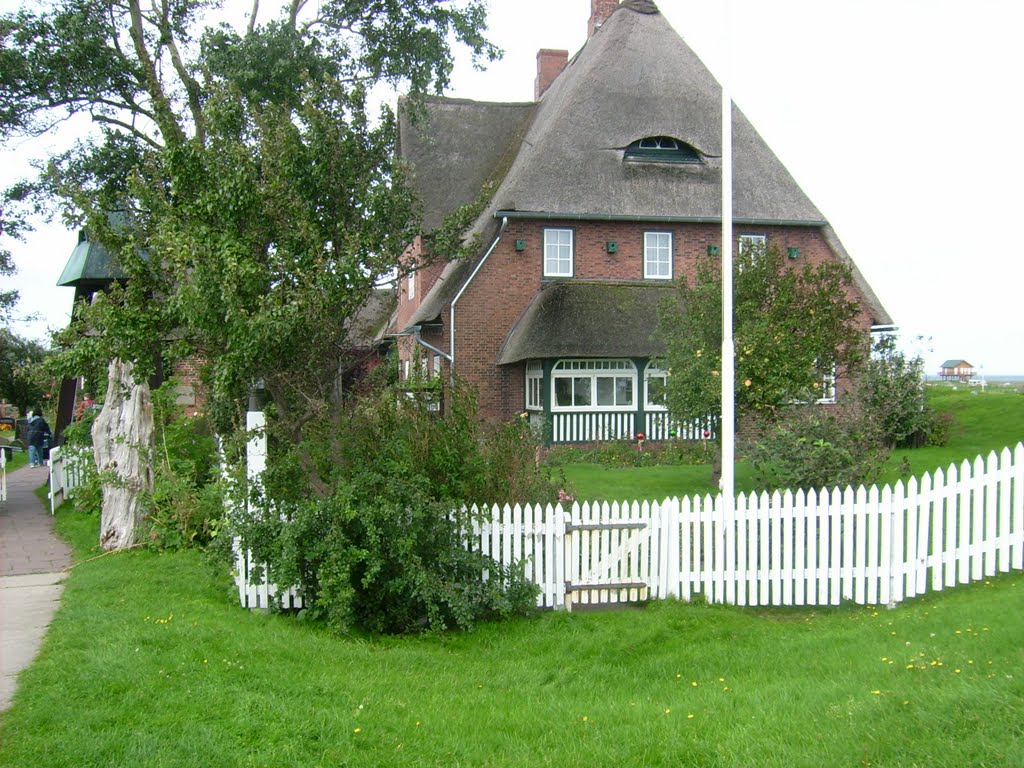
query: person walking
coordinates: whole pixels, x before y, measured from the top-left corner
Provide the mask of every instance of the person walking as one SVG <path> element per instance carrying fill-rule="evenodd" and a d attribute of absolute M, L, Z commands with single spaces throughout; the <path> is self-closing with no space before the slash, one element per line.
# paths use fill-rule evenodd
<path fill-rule="evenodd" d="M 52 439 L 52 435 L 50 427 L 41 414 L 39 409 L 35 409 L 29 419 L 27 437 L 30 465 L 34 467 L 42 466 L 45 462 Z"/>

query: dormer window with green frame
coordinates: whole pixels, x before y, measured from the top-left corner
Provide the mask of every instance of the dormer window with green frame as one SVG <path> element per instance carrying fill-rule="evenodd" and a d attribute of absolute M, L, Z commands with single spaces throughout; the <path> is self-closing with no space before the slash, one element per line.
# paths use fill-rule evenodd
<path fill-rule="evenodd" d="M 656 136 L 641 139 L 632 143 L 626 148 L 624 156 L 626 160 L 645 162 L 656 162 L 690 164 L 698 164 L 702 162 L 697 150 L 684 142 L 668 136 Z"/>

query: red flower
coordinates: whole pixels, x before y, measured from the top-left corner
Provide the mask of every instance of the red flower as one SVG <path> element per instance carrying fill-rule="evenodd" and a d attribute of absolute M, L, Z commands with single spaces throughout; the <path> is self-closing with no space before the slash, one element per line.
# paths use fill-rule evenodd
<path fill-rule="evenodd" d="M 639 440 L 643 440 L 646 438 L 645 437 L 644 433 L 640 432 L 636 434 L 636 439 Z"/>

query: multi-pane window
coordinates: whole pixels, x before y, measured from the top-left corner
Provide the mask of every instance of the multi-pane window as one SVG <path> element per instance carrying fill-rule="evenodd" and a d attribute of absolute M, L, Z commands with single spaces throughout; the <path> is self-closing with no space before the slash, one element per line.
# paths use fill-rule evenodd
<path fill-rule="evenodd" d="M 748 263 L 758 263 L 761 255 L 763 254 L 766 246 L 766 235 L 745 234 L 741 234 L 738 240 L 738 255 L 742 258 L 746 254 Z M 743 270 L 744 260 L 740 258 L 738 269 Z"/>
<path fill-rule="evenodd" d="M 540 361 L 529 361 L 526 366 L 526 409 L 537 410 L 543 408 L 543 367 Z"/>
<path fill-rule="evenodd" d="M 667 370 L 663 369 L 660 361 L 652 360 L 647 366 L 645 370 L 645 410 L 667 410 L 666 394 L 668 374 Z"/>
<path fill-rule="evenodd" d="M 543 272 L 545 277 L 573 277 L 574 233 L 573 229 L 556 229 L 550 228 L 544 230 L 544 267 Z"/>
<path fill-rule="evenodd" d="M 552 373 L 554 396 L 553 410 L 611 410 L 635 407 L 636 369 L 631 360 L 560 360 L 554 367 Z"/>
<path fill-rule="evenodd" d="M 817 400 L 817 403 L 828 404 L 836 402 L 836 380 L 835 369 L 823 375 L 821 387 L 818 391 L 820 395 Z"/>
<path fill-rule="evenodd" d="M 751 250 L 755 253 L 762 251 L 766 247 L 766 235 L 746 234 L 741 234 L 738 239 L 739 247 L 739 254 L 743 254 Z"/>
<path fill-rule="evenodd" d="M 668 232 L 644 232 L 644 279 L 672 279 L 672 234 Z"/>

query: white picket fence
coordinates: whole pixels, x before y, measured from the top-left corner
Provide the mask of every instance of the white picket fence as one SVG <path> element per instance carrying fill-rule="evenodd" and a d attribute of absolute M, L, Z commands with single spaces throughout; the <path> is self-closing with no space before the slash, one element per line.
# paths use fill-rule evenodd
<path fill-rule="evenodd" d="M 1024 444 L 1018 446 L 890 487 L 740 495 L 728 510 L 721 495 L 648 502 L 510 506 L 473 509 L 472 531 L 467 532 L 467 544 L 509 567 L 520 568 L 540 589 L 538 606 L 570 610 L 575 606 L 674 598 L 749 606 L 836 605 L 844 601 L 870 605 L 893 605 L 926 592 L 991 577 L 1000 572 L 1024 569 Z M 263 608 L 273 599 L 289 605 L 294 596 L 265 583 L 256 587 Z M 250 567 L 240 553 L 239 588 Z"/>
<path fill-rule="evenodd" d="M 890 487 L 738 495 L 732 510 L 727 510 L 722 495 L 617 504 L 494 507 L 484 511 L 471 536 L 471 545 L 506 566 L 518 564 L 541 589 L 538 606 L 554 608 L 666 598 L 690 600 L 699 595 L 709 602 L 749 606 L 785 605 L 894 604 L 918 595 L 1024 568 L 1024 445 L 1018 444 L 1014 451 L 1006 450 Z"/>
<path fill-rule="evenodd" d="M 80 486 L 85 481 L 87 469 L 87 463 L 93 461 L 93 455 L 91 449 L 68 449 L 64 447 L 51 448 L 49 462 L 49 495 L 51 514 L 54 514 L 57 507 L 72 496 L 74 489 Z"/>

